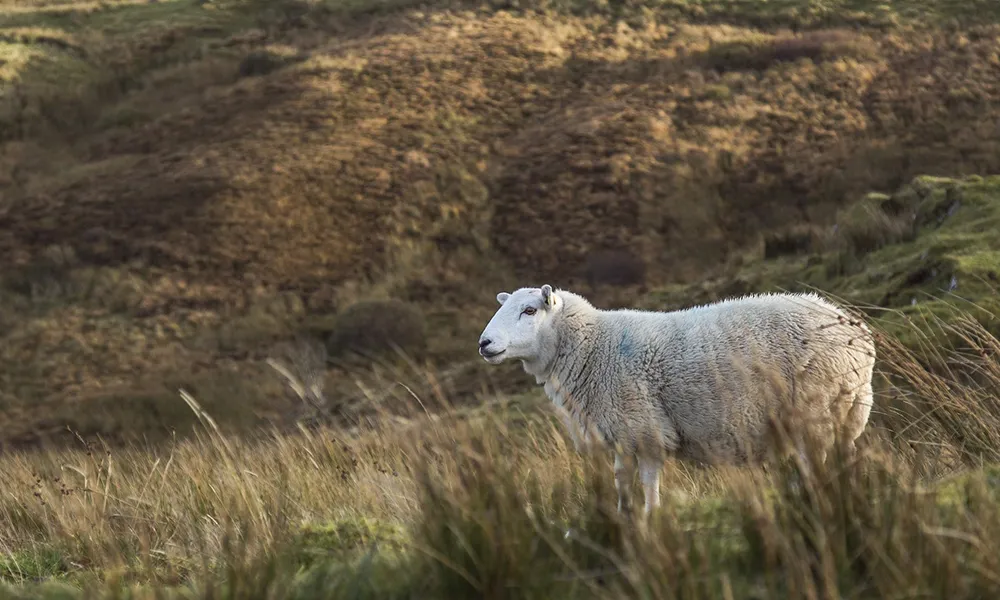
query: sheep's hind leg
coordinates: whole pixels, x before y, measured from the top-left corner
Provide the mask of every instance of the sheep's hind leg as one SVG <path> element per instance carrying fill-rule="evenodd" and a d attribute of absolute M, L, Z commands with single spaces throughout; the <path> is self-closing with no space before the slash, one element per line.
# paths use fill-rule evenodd
<path fill-rule="evenodd" d="M 623 454 L 616 451 L 615 454 L 614 465 L 615 487 L 618 493 L 618 512 L 621 513 L 630 508 L 630 500 L 629 498 L 634 466 L 633 462 L 630 457 L 623 456 Z"/>
<path fill-rule="evenodd" d="M 873 393 L 871 383 L 868 382 L 855 394 L 853 404 L 847 414 L 847 430 L 845 440 L 845 455 L 850 460 L 856 459 L 857 451 L 856 442 L 867 426 L 873 403 Z"/>
<path fill-rule="evenodd" d="M 639 475 L 644 489 L 645 504 L 644 509 L 644 515 L 648 516 L 652 510 L 657 509 L 660 505 L 660 495 L 659 491 L 660 475 L 663 463 L 650 457 L 640 455 L 638 462 Z"/>

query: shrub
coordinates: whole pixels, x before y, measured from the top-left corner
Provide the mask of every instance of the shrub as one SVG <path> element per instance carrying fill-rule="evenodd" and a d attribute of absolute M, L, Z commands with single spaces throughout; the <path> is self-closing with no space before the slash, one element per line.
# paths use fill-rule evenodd
<path fill-rule="evenodd" d="M 850 32 L 835 30 L 807 31 L 799 35 L 759 36 L 720 43 L 711 47 L 705 54 L 710 67 L 721 71 L 744 70 L 766 70 L 777 62 L 794 62 L 803 58 L 818 62 L 848 56 L 862 58 L 870 56 L 875 52 L 873 42 Z"/>
<path fill-rule="evenodd" d="M 241 61 L 238 68 L 238 73 L 242 77 L 262 76 L 278 70 L 292 63 L 300 61 L 302 58 L 291 52 L 280 52 L 273 49 L 263 49 L 249 52 Z"/>
<path fill-rule="evenodd" d="M 823 245 L 823 232 L 813 225 L 800 225 L 781 231 L 765 233 L 764 238 L 764 259 L 767 260 L 786 255 L 802 254 L 820 251 Z"/>
<path fill-rule="evenodd" d="M 374 358 L 396 350 L 409 354 L 420 353 L 426 348 L 426 324 L 423 316 L 417 308 L 403 301 L 392 299 L 359 302 L 350 306 L 335 319 L 327 340 L 327 347 L 331 358 L 345 359 L 351 354 Z"/>
<path fill-rule="evenodd" d="M 646 282 L 646 264 L 642 258 L 626 250 L 603 250 L 591 254 L 584 265 L 583 274 L 588 284 L 592 287 L 603 285 L 617 286 L 640 285 Z"/>
<path fill-rule="evenodd" d="M 883 194 L 869 194 L 861 201 L 849 207 L 838 216 L 837 231 L 846 252 L 856 255 L 867 254 L 887 245 L 912 240 L 915 236 L 914 213 L 900 204 L 898 200 Z"/>

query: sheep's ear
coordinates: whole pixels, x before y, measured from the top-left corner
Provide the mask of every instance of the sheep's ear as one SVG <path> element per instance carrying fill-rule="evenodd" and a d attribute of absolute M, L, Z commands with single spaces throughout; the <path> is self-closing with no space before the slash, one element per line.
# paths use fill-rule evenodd
<path fill-rule="evenodd" d="M 541 287 L 541 292 L 544 302 L 546 306 L 550 307 L 554 306 L 556 299 L 555 295 L 552 288 L 549 284 L 546 284 Z"/>
<path fill-rule="evenodd" d="M 497 294 L 496 299 L 500 305 L 503 305 L 510 296 L 510 294 L 506 292 L 501 292 Z"/>

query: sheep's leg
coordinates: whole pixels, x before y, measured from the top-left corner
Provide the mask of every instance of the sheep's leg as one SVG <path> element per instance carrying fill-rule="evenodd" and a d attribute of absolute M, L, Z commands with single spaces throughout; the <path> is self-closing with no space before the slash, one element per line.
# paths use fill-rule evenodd
<path fill-rule="evenodd" d="M 868 422 L 873 403 L 873 393 L 870 380 L 855 394 L 853 404 L 848 412 L 846 430 L 846 457 L 851 461 L 856 457 L 857 449 L 856 442 L 863 432 Z"/>
<path fill-rule="evenodd" d="M 818 465 L 826 465 L 828 453 L 828 446 L 824 445 L 817 450 L 817 461 L 816 461 Z"/>
<path fill-rule="evenodd" d="M 629 496 L 633 473 L 633 462 L 629 457 L 628 459 L 619 452 L 615 451 L 614 467 L 615 487 L 618 493 L 618 512 L 621 513 L 630 507 Z"/>
<path fill-rule="evenodd" d="M 576 424 L 569 413 L 563 406 L 555 405 L 555 411 L 565 429 L 573 444 L 575 452 L 582 452 L 585 448 Z"/>
<path fill-rule="evenodd" d="M 660 475 L 663 463 L 647 456 L 640 456 L 638 460 L 638 466 L 640 478 L 644 489 L 645 503 L 644 514 L 648 516 L 650 512 L 660 506 L 660 495 L 659 491 Z"/>
<path fill-rule="evenodd" d="M 796 449 L 799 461 L 799 466 L 805 475 L 810 476 L 814 473 L 812 462 L 806 450 L 805 441 L 802 437 L 798 437 L 796 444 Z"/>

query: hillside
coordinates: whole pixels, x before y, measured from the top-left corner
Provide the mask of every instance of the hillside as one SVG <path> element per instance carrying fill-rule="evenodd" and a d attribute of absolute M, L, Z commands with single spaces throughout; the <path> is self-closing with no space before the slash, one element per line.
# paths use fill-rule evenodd
<path fill-rule="evenodd" d="M 1000 595 L 1000 97 L 1000 3 L 990 0 L 646 0 L 642 2 L 382 0 L 0 0 L 0 598 L 409 598 L 762 599 L 991 598 Z M 599 305 L 673 309 L 755 291 L 818 289 L 864 310 L 878 337 L 876 404 L 857 453 L 806 466 L 799 455 L 765 466 L 700 465 L 670 459 L 662 471 L 662 507 L 642 522 L 618 510 L 610 457 L 577 452 L 546 401 L 516 364 L 489 369 L 475 353 L 475 340 L 495 308 L 496 291 L 545 282 L 582 292 Z"/>
<path fill-rule="evenodd" d="M 915 294 L 953 291 L 975 301 L 994 293 L 999 192 L 992 177 L 952 185 L 920 176 L 960 177 L 1000 172 L 996 125 L 1000 110 L 1000 10 L 991 2 L 942 3 L 896 0 L 877 5 L 859 2 L 670 0 L 642 5 L 542 2 L 530 5 L 196 1 L 77 3 L 39 0 L 4 4 L 0 23 L 0 396 L 0 439 L 8 447 L 27 447 L 50 437 L 72 441 L 71 428 L 86 437 L 155 439 L 196 422 L 176 391 L 185 387 L 226 427 L 290 421 L 303 410 L 266 358 L 295 351 L 309 376 L 322 377 L 335 417 L 347 422 L 401 378 L 425 398 L 435 391 L 474 404 L 486 385 L 517 392 L 525 382 L 511 371 L 491 372 L 475 357 L 473 341 L 493 310 L 495 291 L 544 281 L 582 291 L 601 305 L 676 306 L 748 290 L 819 286 L 855 302 L 910 308 Z M 417 363 L 395 361 L 357 376 L 343 363 L 350 348 L 380 349 L 397 342 Z M 294 346 L 304 339 L 323 346 L 334 366 L 325 370 Z M 893 211 L 918 215 L 919 229 L 895 222 Z M 424 366 L 441 374 L 428 382 Z"/>

